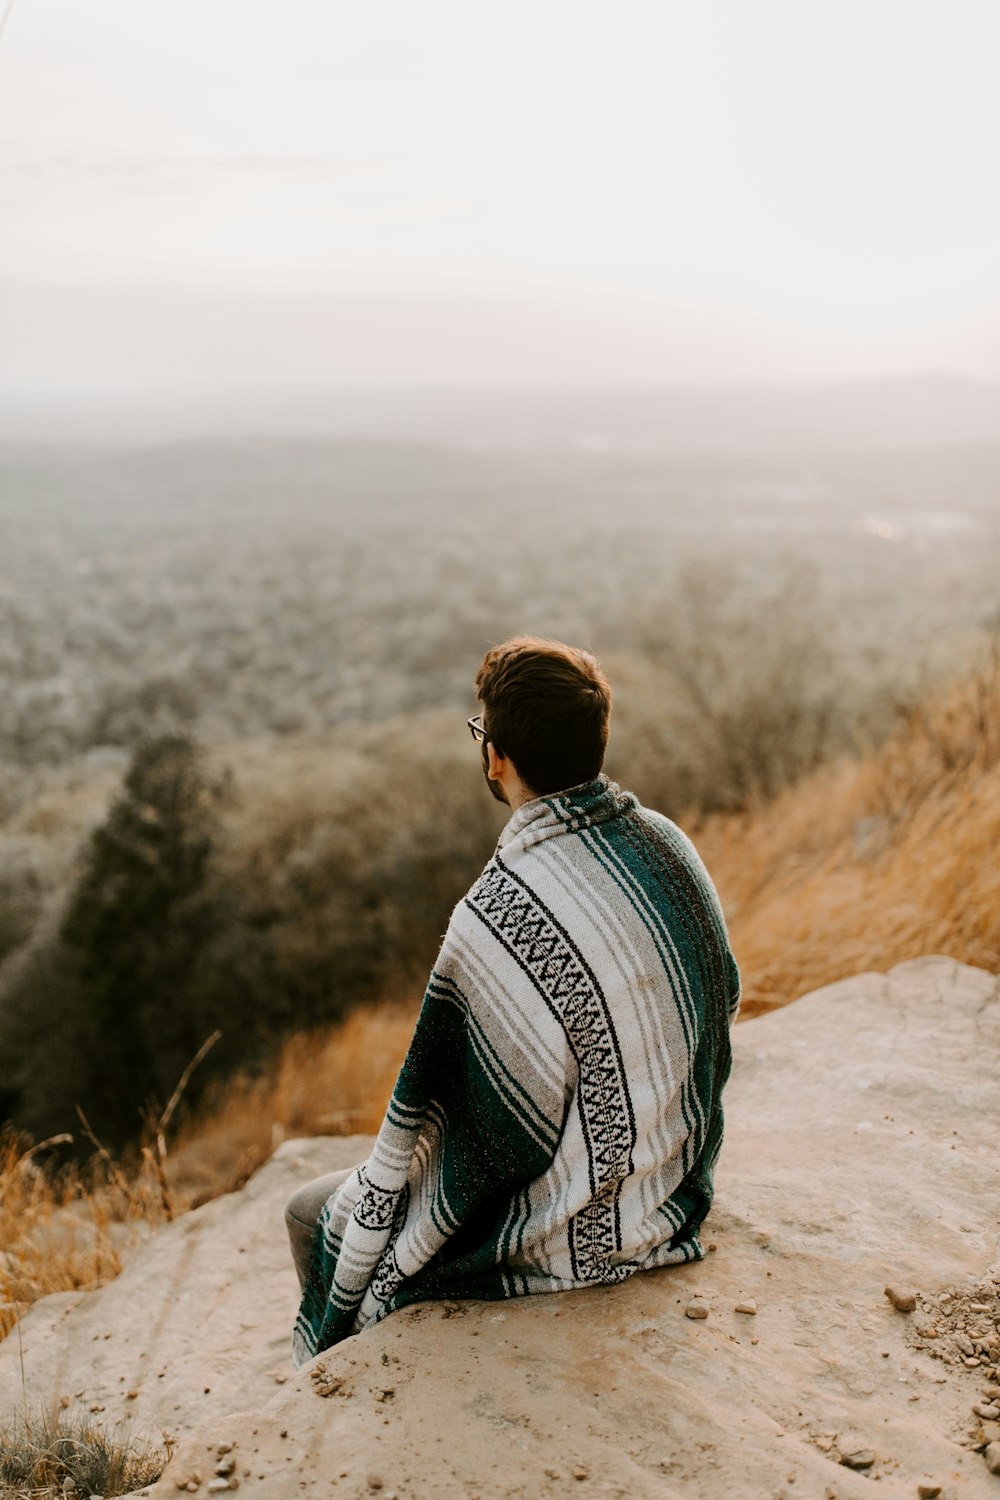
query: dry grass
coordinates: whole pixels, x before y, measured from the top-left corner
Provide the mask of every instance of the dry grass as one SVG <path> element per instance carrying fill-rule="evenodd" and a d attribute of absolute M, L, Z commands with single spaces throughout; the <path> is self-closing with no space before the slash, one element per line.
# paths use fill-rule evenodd
<path fill-rule="evenodd" d="M 61 1409 L 22 1410 L 0 1422 L 0 1500 L 61 1500 L 64 1495 L 113 1497 L 126 1495 L 155 1481 L 161 1474 L 170 1455 L 122 1429 L 109 1431 L 88 1418 L 68 1417 Z"/>
<path fill-rule="evenodd" d="M 989 969 L 1000 970 L 1000 911 L 995 870 L 1000 836 L 1000 655 L 995 649 L 979 670 L 912 711 L 880 753 L 821 771 L 753 814 L 713 818 L 694 828 L 695 838 L 720 889 L 744 983 L 744 1016 L 777 1007 L 829 982 L 933 952 Z M 0 1138 L 0 1333 L 9 1329 L 18 1310 L 46 1292 L 94 1286 L 116 1274 L 135 1239 L 179 1210 L 241 1185 L 282 1139 L 298 1134 L 375 1132 L 381 1119 L 415 1022 L 416 1004 L 396 996 L 357 1012 L 336 1028 L 292 1038 L 266 1078 L 233 1080 L 183 1127 L 169 1156 L 153 1144 L 127 1174 L 106 1159 L 87 1172 L 73 1171 L 52 1177 L 40 1170 L 34 1153 L 9 1134 Z"/>
<path fill-rule="evenodd" d="M 272 1073 L 263 1079 L 234 1078 L 180 1133 L 168 1154 L 158 1120 L 137 1160 L 119 1164 L 100 1151 L 86 1167 L 66 1167 L 54 1174 L 39 1164 L 66 1139 L 57 1137 L 33 1147 L 7 1128 L 0 1135 L 0 1339 L 36 1299 L 54 1292 L 91 1289 L 116 1276 L 133 1247 L 159 1225 L 188 1208 L 240 1187 L 283 1139 L 293 1135 L 371 1133 L 378 1129 L 415 1022 L 416 1007 L 394 1000 L 353 1014 L 337 1028 L 288 1040 Z"/>
<path fill-rule="evenodd" d="M 262 1079 L 236 1078 L 207 1100 L 206 1109 L 181 1132 L 167 1169 L 173 1187 L 196 1203 L 241 1185 L 283 1139 L 305 1135 L 375 1133 L 380 1124 L 416 1021 L 416 1005 L 395 999 L 355 1012 L 336 1027 L 295 1036 L 284 1045 L 274 1072 Z"/>
<path fill-rule="evenodd" d="M 89 1290 L 118 1274 L 130 1250 L 158 1224 L 186 1205 L 183 1201 L 165 1206 L 162 1187 L 147 1155 L 132 1171 L 99 1157 L 85 1168 L 70 1167 L 54 1172 L 40 1165 L 47 1153 L 54 1153 L 65 1137 L 32 1147 L 6 1127 L 0 1137 L 0 1337 L 10 1331 L 19 1315 L 38 1298 L 56 1291 Z"/>
<path fill-rule="evenodd" d="M 816 988 L 866 970 L 884 970 L 904 960 L 938 952 L 991 971 L 1000 970 L 1000 901 L 997 897 L 996 852 L 1000 838 L 1000 658 L 995 645 L 979 669 L 910 712 L 882 750 L 862 761 L 825 769 L 749 817 L 712 819 L 695 832 L 697 843 L 719 887 L 744 981 L 744 1015 L 749 1016 L 787 1003 Z"/>

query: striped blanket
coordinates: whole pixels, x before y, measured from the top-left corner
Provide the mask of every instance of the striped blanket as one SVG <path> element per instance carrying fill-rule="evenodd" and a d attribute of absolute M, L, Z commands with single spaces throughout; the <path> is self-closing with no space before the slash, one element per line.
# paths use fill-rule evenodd
<path fill-rule="evenodd" d="M 585 786 L 526 803 L 512 815 L 482 876 L 454 911 L 426 992 L 414 1035 L 372 1153 L 327 1202 L 317 1226 L 312 1265 L 292 1340 L 296 1365 L 408 1303 L 438 1298 L 498 1298 L 621 1281 L 638 1270 L 701 1258 L 698 1232 L 712 1199 L 712 1173 L 723 1135 L 721 1093 L 731 1067 L 729 1027 L 739 999 L 739 978 L 715 890 L 692 844 L 677 827 L 602 776 Z"/>

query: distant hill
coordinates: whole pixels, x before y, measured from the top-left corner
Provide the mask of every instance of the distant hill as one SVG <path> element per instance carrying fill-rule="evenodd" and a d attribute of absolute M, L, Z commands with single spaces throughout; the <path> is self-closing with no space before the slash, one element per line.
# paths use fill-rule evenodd
<path fill-rule="evenodd" d="M 204 393 L 154 404 L 151 398 L 82 403 L 63 396 L 47 405 L 6 402 L 0 414 L 0 444 L 60 441 L 122 443 L 228 433 L 377 437 L 478 447 L 743 452 L 794 450 L 834 451 L 1000 443 L 1000 382 L 933 375 L 852 382 L 713 386 L 372 389 L 310 389 L 254 396 Z"/>

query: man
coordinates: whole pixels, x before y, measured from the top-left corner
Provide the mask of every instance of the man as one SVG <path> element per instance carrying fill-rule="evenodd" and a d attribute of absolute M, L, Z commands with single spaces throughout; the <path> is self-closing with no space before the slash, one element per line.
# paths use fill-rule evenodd
<path fill-rule="evenodd" d="M 441 1298 L 496 1298 L 621 1281 L 638 1270 L 701 1258 L 698 1231 L 712 1201 L 712 1173 L 722 1139 L 721 1093 L 731 1067 L 729 1027 L 739 1001 L 739 978 L 715 890 L 692 844 L 670 820 L 646 809 L 601 773 L 609 726 L 611 689 L 592 655 L 556 642 L 520 637 L 488 651 L 475 681 L 483 713 L 469 721 L 491 792 L 512 808 L 495 853 L 451 919 L 427 988 L 416 1030 L 371 1156 L 362 1166 L 309 1185 L 293 1197 L 286 1215 L 304 1290 L 292 1346 L 296 1364 L 408 1303 Z"/>

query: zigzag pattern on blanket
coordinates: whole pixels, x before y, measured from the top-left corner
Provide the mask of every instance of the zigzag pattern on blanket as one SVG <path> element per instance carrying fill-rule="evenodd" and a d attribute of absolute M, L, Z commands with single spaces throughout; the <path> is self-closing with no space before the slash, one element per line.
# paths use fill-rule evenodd
<path fill-rule="evenodd" d="M 712 1173 L 722 1139 L 721 1091 L 730 1069 L 729 1025 L 738 1003 L 739 983 L 717 897 L 693 846 L 677 828 L 602 776 L 584 787 L 527 803 L 511 816 L 495 855 L 454 913 L 427 988 L 417 1027 L 371 1156 L 324 1207 L 292 1344 L 297 1363 L 409 1302 L 441 1297 L 493 1298 L 620 1281 L 642 1267 L 679 1263 L 702 1255 L 696 1234 L 712 1199 Z"/>

